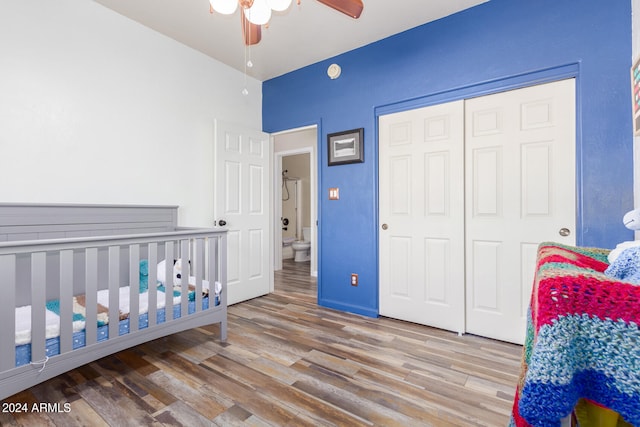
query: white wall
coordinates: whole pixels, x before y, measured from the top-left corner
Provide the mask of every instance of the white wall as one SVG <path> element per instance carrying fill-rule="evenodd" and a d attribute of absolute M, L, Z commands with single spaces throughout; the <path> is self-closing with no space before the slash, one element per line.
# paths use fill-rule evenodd
<path fill-rule="evenodd" d="M 180 205 L 179 219 L 180 225 L 209 226 L 213 219 L 213 119 L 217 118 L 261 130 L 261 82 L 248 78 L 249 96 L 240 95 L 245 82 L 243 74 L 91 1 L 83 0 L 1 0 L 0 5 L 0 201 L 150 204 Z"/>

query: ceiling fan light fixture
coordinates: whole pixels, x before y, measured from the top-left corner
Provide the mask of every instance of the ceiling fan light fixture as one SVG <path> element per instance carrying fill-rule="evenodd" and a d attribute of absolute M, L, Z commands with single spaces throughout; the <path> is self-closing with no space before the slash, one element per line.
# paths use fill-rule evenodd
<path fill-rule="evenodd" d="M 259 43 L 261 39 L 261 26 L 253 24 L 248 21 L 245 8 L 241 8 L 240 11 L 241 25 L 245 46 L 253 45 Z"/>
<path fill-rule="evenodd" d="M 256 25 L 263 25 L 268 23 L 271 17 L 271 9 L 268 4 L 266 0 L 254 0 L 253 5 L 246 10 L 246 16 L 249 21 L 250 22 Z"/>
<path fill-rule="evenodd" d="M 233 14 L 237 10 L 238 2 L 237 0 L 210 0 L 210 4 L 213 10 L 221 14 L 228 15 Z"/>
<path fill-rule="evenodd" d="M 292 0 L 267 0 L 267 3 L 270 8 L 275 11 L 280 12 L 284 11 L 289 8 L 292 2 Z"/>
<path fill-rule="evenodd" d="M 210 6 L 210 13 L 216 12 L 227 15 L 233 14 L 238 9 L 240 9 L 241 26 L 245 47 L 259 43 L 261 39 L 261 29 L 263 25 L 267 27 L 272 15 L 272 11 L 281 12 L 286 10 L 290 7 L 293 0 L 209 0 Z M 363 9 L 363 0 L 317 0 L 320 2 L 355 19 L 359 17 Z M 300 5 L 300 0 L 296 0 L 296 4 Z"/>

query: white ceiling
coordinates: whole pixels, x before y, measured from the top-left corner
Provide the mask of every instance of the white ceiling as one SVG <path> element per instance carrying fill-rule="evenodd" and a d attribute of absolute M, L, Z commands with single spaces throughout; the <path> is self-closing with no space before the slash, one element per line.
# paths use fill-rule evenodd
<path fill-rule="evenodd" d="M 299 7 L 294 0 L 288 10 L 274 15 L 267 28 L 262 28 L 262 41 L 245 51 L 241 31 L 239 11 L 232 15 L 210 14 L 208 0 L 95 0 L 96 2 L 241 71 L 245 68 L 245 54 L 249 55 L 254 67 L 247 69 L 247 74 L 263 81 L 371 43 L 389 36 L 477 5 L 489 0 L 364 0 L 364 9 L 360 18 L 355 20 L 314 0 L 302 0 Z"/>

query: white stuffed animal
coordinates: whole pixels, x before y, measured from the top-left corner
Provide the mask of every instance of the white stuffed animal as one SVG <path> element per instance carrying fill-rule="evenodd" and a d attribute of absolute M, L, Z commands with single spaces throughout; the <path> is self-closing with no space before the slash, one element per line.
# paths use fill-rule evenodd
<path fill-rule="evenodd" d="M 173 283 L 174 289 L 181 287 L 182 280 L 183 270 L 182 259 L 173 260 L 174 263 L 173 268 Z M 157 264 L 157 279 L 161 284 L 165 285 L 165 281 L 166 277 L 165 272 L 166 261 L 164 260 Z M 222 290 L 222 283 L 217 281 L 214 284 L 214 289 L 215 295 L 219 297 Z M 188 283 L 191 285 L 196 285 L 196 278 L 193 276 L 188 276 Z M 210 290 L 209 281 L 203 279 L 202 282 L 203 289 Z M 217 300 L 216 305 L 219 305 L 219 300 Z M 191 264 L 190 259 L 187 263 Z"/>
<path fill-rule="evenodd" d="M 182 272 L 182 259 L 177 259 L 179 260 L 174 260 L 173 269 L 173 286 L 180 286 L 181 282 Z M 157 280 L 163 284 L 166 282 L 166 277 L 165 272 L 166 260 L 163 260 L 157 264 Z"/>
<path fill-rule="evenodd" d="M 183 272 L 183 270 L 182 259 L 177 259 L 174 263 L 173 273 L 174 281 L 174 286 L 180 286 L 181 284 L 181 280 Z"/>
<path fill-rule="evenodd" d="M 623 218 L 623 223 L 628 229 L 635 230 L 640 230 L 640 209 L 635 209 L 626 213 Z M 611 251 L 608 255 L 608 260 L 611 265 L 614 262 L 624 250 L 636 246 L 640 246 L 640 240 L 635 240 L 633 241 L 627 241 L 617 244 L 616 248 Z"/>

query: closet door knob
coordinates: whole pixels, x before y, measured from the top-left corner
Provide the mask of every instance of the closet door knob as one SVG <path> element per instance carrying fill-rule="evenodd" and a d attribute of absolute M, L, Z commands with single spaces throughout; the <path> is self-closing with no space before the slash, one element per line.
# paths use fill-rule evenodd
<path fill-rule="evenodd" d="M 222 219 L 218 221 L 218 225 L 222 227 L 224 227 L 226 225 L 226 221 Z"/>
<path fill-rule="evenodd" d="M 383 223 L 381 227 L 383 230 L 387 230 L 388 229 L 388 225 L 385 223 L 384 224 Z"/>
<path fill-rule="evenodd" d="M 567 228 L 562 228 L 559 230 L 559 234 L 564 237 L 569 236 L 571 233 L 569 229 Z"/>

